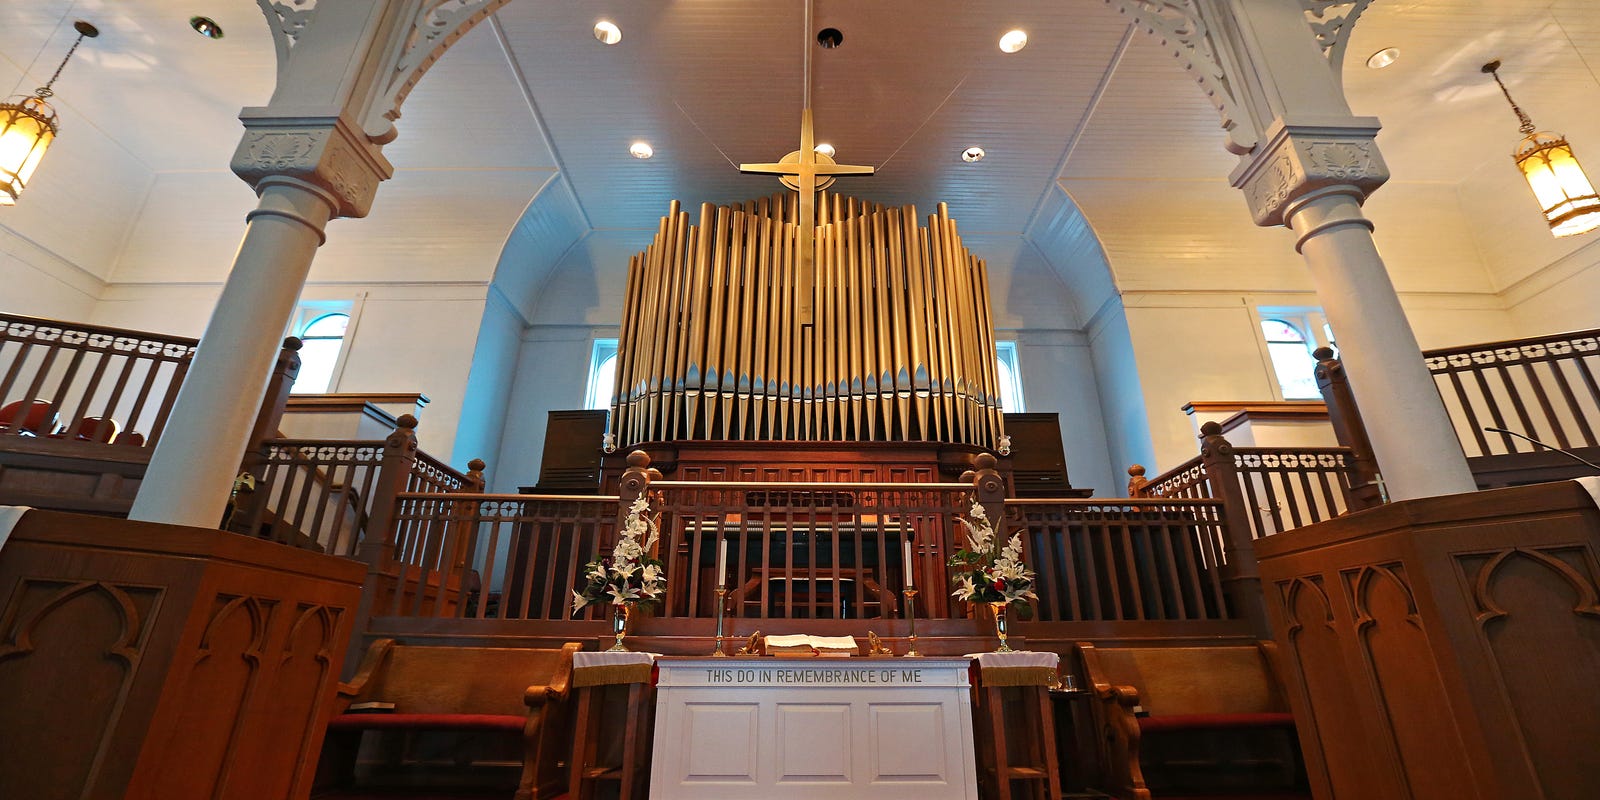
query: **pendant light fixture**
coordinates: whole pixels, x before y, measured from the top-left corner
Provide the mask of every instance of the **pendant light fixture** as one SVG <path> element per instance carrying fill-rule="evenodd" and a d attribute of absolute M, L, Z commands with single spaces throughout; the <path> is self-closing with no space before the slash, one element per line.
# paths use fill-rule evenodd
<path fill-rule="evenodd" d="M 51 88 L 84 38 L 95 38 L 100 34 L 95 26 L 79 19 L 73 26 L 79 35 L 49 80 L 30 96 L 19 96 L 0 104 L 0 205 L 14 205 L 58 131 L 55 110 L 45 101 L 54 94 Z"/>
<path fill-rule="evenodd" d="M 1600 197 L 1575 157 L 1569 143 L 1562 135 L 1537 131 L 1530 118 L 1514 101 L 1498 75 L 1500 61 L 1493 61 L 1481 67 L 1483 72 L 1491 74 L 1518 118 L 1524 138 L 1514 147 L 1513 158 L 1536 197 L 1553 235 L 1559 237 L 1581 234 L 1600 228 Z"/>

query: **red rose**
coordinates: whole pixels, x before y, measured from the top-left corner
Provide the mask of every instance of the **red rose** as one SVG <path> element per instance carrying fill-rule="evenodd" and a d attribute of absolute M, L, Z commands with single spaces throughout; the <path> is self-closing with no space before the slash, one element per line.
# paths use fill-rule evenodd
<path fill-rule="evenodd" d="M 997 579 L 993 584 L 994 590 L 1002 592 L 1005 590 L 1005 583 L 1004 579 Z"/>

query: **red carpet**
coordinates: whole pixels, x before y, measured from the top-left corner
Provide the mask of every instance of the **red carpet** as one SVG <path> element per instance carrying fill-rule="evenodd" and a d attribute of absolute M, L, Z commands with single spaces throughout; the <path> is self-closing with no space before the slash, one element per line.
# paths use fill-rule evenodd
<path fill-rule="evenodd" d="M 514 792 L 471 792 L 389 789 L 391 790 L 360 790 L 319 794 L 313 795 L 313 800 L 510 800 Z M 551 800 L 566 800 L 567 795 L 562 794 Z"/>
<path fill-rule="evenodd" d="M 1158 794 L 1152 796 L 1157 800 L 1311 800 L 1311 794 L 1289 793 L 1273 793 L 1271 794 L 1217 794 L 1193 796 Z"/>

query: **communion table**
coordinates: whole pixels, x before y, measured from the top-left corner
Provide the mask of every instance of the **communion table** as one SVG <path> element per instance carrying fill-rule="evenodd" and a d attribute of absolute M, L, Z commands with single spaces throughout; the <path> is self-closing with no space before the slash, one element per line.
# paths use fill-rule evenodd
<path fill-rule="evenodd" d="M 655 800 L 743 800 L 750 798 L 872 798 L 876 800 L 933 800 L 937 798 L 977 799 L 968 658 L 674 658 L 660 658 L 650 796 Z"/>

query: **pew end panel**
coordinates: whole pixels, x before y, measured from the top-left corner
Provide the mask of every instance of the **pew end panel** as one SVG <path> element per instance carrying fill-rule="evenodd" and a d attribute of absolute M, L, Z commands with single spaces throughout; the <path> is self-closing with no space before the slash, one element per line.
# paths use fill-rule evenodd
<path fill-rule="evenodd" d="M 1265 643 L 1195 646 L 1104 647 L 1081 641 L 1076 647 L 1092 691 L 1109 791 L 1126 800 L 1148 800 L 1161 789 L 1227 791 L 1254 788 L 1254 782 L 1266 781 L 1276 790 L 1304 790 L 1303 768 L 1293 735 L 1293 721 Z"/>

